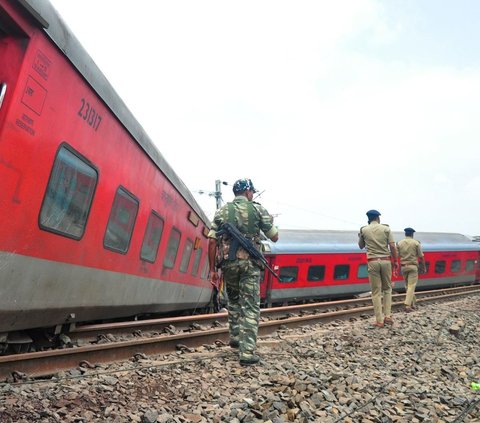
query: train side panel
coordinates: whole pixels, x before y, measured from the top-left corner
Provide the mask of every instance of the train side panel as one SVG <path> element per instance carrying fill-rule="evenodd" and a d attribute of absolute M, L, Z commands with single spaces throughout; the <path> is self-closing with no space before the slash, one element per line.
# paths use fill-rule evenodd
<path fill-rule="evenodd" d="M 280 276 L 280 281 L 266 273 L 261 284 L 261 301 L 266 304 L 316 300 L 317 299 L 346 297 L 370 291 L 368 276 L 366 256 L 365 252 L 358 249 L 356 233 L 349 231 L 317 231 L 283 230 L 280 234 L 280 241 L 276 244 L 266 243 L 266 254 L 270 264 Z M 463 236 L 458 234 L 423 233 L 418 235 L 425 240 L 424 251 L 428 272 L 419 276 L 418 289 L 430 289 L 472 283 L 477 279 L 479 264 L 478 260 L 479 250 Z M 395 291 L 406 290 L 401 274 L 392 278 Z M 400 234 L 395 234 L 398 240 Z"/>
<path fill-rule="evenodd" d="M 0 61 L 0 82 L 8 86 L 0 114 L 0 175 L 3 191 L 0 201 L 0 262 L 2 269 L 0 280 L 0 332 L 72 322 L 145 313 L 192 309 L 209 304 L 212 289 L 205 276 L 207 219 L 191 206 L 184 196 L 126 129 L 118 119 L 29 14 L 17 2 L 2 0 L 0 4 Z M 153 212 L 162 223 L 160 243 L 154 260 L 141 259 L 147 227 Z M 77 217 L 67 220 L 65 214 L 71 214 L 74 206 L 79 209 Z M 124 232 L 128 242 L 115 244 Z"/>
<path fill-rule="evenodd" d="M 476 281 L 479 282 L 480 280 L 480 251 L 477 258 L 476 275 Z"/>
<path fill-rule="evenodd" d="M 344 255 L 332 253 L 327 254 L 279 254 L 271 258 L 274 268 L 280 275 L 280 281 L 273 277 L 270 283 L 270 292 L 263 291 L 264 298 L 268 297 L 272 303 L 299 300 L 308 300 L 318 298 L 330 298 L 356 294 L 369 291 L 368 279 L 362 266 L 364 258 L 364 253 Z M 266 287 L 266 282 L 261 284 Z"/>
<path fill-rule="evenodd" d="M 441 252 L 425 252 L 425 260 L 427 267 L 427 273 L 419 275 L 419 281 L 417 285 L 418 289 L 424 289 L 437 288 L 445 286 L 452 286 L 458 284 L 463 284 L 474 283 L 476 279 L 476 269 L 478 265 L 478 254 L 474 251 L 445 251 Z"/>

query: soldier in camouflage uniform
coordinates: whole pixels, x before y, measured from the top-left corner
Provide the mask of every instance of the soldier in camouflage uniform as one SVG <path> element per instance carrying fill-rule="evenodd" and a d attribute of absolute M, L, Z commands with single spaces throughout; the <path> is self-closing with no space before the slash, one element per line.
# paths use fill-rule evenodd
<path fill-rule="evenodd" d="M 240 365 L 250 365 L 259 362 L 259 357 L 254 354 L 258 330 L 260 307 L 260 267 L 240 245 L 237 249 L 234 260 L 229 260 L 230 239 L 223 235 L 217 239 L 217 233 L 224 222 L 229 222 L 237 227 L 257 248 L 261 251 L 260 230 L 275 243 L 278 239 L 278 230 L 273 224 L 273 218 L 261 204 L 252 201 L 255 190 L 251 179 L 241 179 L 236 181 L 233 187 L 235 199 L 218 210 L 215 214 L 209 234 L 209 259 L 210 269 L 209 278 L 215 285 L 219 277 L 216 269 L 221 268 L 228 297 L 228 314 L 230 338 L 230 347 L 239 348 Z"/>

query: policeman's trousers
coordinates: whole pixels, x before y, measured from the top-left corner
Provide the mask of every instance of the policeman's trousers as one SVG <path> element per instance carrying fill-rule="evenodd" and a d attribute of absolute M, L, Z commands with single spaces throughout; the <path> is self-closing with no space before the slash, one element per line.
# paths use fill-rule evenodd
<path fill-rule="evenodd" d="M 415 290 L 418 280 L 418 267 L 415 265 L 406 265 L 401 267 L 402 274 L 404 278 L 406 290 L 405 306 L 410 306 L 414 305 L 415 299 Z"/>
<path fill-rule="evenodd" d="M 377 260 L 368 262 L 368 273 L 375 316 L 377 323 L 384 323 L 384 317 L 391 317 L 392 291 L 391 277 L 392 275 L 392 266 L 390 260 Z M 382 293 L 383 295 L 383 308 L 382 305 Z"/>

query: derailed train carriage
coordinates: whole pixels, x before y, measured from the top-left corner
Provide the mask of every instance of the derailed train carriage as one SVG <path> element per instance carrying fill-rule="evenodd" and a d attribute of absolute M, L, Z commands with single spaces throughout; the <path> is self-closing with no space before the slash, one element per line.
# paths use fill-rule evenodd
<path fill-rule="evenodd" d="M 265 242 L 266 257 L 272 267 L 280 276 L 279 281 L 266 271 L 261 284 L 261 296 L 263 304 L 268 305 L 328 298 L 338 298 L 351 296 L 370 291 L 368 279 L 366 252 L 358 248 L 358 231 L 304 230 L 280 230 L 278 243 Z M 479 262 L 480 244 L 473 242 L 464 235 L 452 233 L 415 232 L 415 239 L 421 242 L 425 257 L 427 272 L 419 275 L 418 290 L 475 283 L 480 267 Z M 402 277 L 393 277 L 395 290 L 404 290 L 405 286 Z M 404 238 L 404 232 L 394 232 L 394 240 L 398 241 Z"/>
<path fill-rule="evenodd" d="M 48 1 L 44 0 L 0 0 L 0 177 L 2 188 L 0 205 L 0 343 L 28 341 L 21 331 L 26 329 L 52 327 L 57 333 L 76 322 L 135 315 L 197 309 L 208 306 L 213 291 L 208 281 L 207 238 L 209 221 L 181 180 L 158 151 L 142 128 Z"/>

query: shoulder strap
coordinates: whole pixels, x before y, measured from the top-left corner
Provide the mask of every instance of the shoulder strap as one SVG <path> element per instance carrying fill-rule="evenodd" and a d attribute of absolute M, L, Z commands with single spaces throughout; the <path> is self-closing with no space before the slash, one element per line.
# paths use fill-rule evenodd
<path fill-rule="evenodd" d="M 255 225 L 257 213 L 255 208 L 252 202 L 247 202 L 247 218 L 248 220 L 247 224 L 246 233 L 253 236 L 256 232 Z M 227 203 L 227 214 L 225 220 L 233 225 L 237 226 L 237 221 L 235 204 L 232 202 Z"/>
<path fill-rule="evenodd" d="M 236 220 L 235 209 L 234 205 L 231 201 L 230 203 L 227 203 L 228 208 L 227 217 L 226 221 L 234 225 L 236 224 Z"/>
<path fill-rule="evenodd" d="M 255 218 L 255 211 L 254 206 L 252 202 L 248 202 L 247 205 L 248 222 L 247 229 L 247 233 L 251 235 L 255 235 L 255 224 L 254 226 Z"/>

